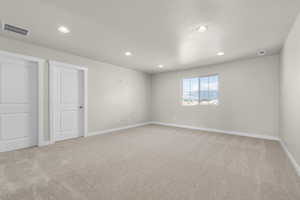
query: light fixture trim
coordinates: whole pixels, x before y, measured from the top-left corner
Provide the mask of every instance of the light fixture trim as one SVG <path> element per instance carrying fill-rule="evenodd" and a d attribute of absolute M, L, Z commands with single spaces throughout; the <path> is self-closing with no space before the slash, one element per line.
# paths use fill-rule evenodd
<path fill-rule="evenodd" d="M 266 55 L 266 50 L 259 50 L 257 53 L 258 56 L 262 56 Z"/>
<path fill-rule="evenodd" d="M 132 56 L 132 52 L 128 51 L 124 53 L 126 54 L 124 55 L 128 56 Z"/>
<path fill-rule="evenodd" d="M 197 27 L 197 31 L 201 33 L 203 33 L 207 31 L 208 30 L 208 26 L 206 25 L 201 25 Z"/>
<path fill-rule="evenodd" d="M 59 26 L 58 29 L 58 31 L 64 34 L 70 33 L 70 29 L 65 26 Z"/>
<path fill-rule="evenodd" d="M 161 68 L 165 67 L 163 66 L 165 65 L 160 64 L 156 67 Z"/>
<path fill-rule="evenodd" d="M 219 56 L 224 56 L 225 54 L 225 53 L 221 51 L 216 54 Z"/>

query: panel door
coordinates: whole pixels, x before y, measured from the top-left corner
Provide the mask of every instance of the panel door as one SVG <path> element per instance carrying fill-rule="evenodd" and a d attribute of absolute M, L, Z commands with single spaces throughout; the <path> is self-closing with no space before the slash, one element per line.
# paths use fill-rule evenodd
<path fill-rule="evenodd" d="M 37 145 L 37 103 L 37 63 L 22 60 L 8 57 L 0 56 L 0 152 L 29 147 Z"/>
<path fill-rule="evenodd" d="M 61 66 L 58 63 L 54 68 L 54 94 L 54 133 L 55 141 L 65 140 L 78 137 L 83 136 L 83 121 L 82 90 L 83 90 L 82 86 L 83 74 L 80 70 Z"/>

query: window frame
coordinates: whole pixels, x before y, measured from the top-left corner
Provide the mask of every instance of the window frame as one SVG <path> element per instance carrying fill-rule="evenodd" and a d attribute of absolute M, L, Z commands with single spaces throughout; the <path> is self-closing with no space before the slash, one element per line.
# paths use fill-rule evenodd
<path fill-rule="evenodd" d="M 215 74 L 203 75 L 197 76 L 185 77 L 181 78 L 180 85 L 181 83 L 180 91 L 181 89 L 181 95 L 180 104 L 183 106 L 199 106 L 197 105 L 204 106 L 218 106 L 220 103 L 220 91 L 219 87 L 220 77 L 218 73 L 213 73 Z M 218 85 L 217 89 L 218 93 L 217 103 L 215 104 L 208 103 L 204 103 L 200 101 L 201 83 L 200 79 L 203 78 L 207 77 L 208 78 L 212 76 L 217 76 L 218 78 Z M 199 92 L 198 90 L 199 96 L 198 103 L 196 105 L 192 105 L 184 104 L 183 101 L 183 97 L 184 93 L 183 88 L 183 83 L 185 79 L 193 79 L 196 78 L 198 79 L 198 84 Z"/>

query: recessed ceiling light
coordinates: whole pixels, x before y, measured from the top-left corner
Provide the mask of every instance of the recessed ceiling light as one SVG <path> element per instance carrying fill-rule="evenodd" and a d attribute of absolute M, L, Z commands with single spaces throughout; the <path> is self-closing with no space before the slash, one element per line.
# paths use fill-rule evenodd
<path fill-rule="evenodd" d="M 60 26 L 58 29 L 58 31 L 65 34 L 70 33 L 70 31 L 67 27 L 63 26 Z"/>
<path fill-rule="evenodd" d="M 206 32 L 208 29 L 208 27 L 203 25 L 198 27 L 197 26 L 197 31 L 201 33 Z"/>
<path fill-rule="evenodd" d="M 163 68 L 165 66 L 163 65 L 158 65 L 158 68 Z"/>
<path fill-rule="evenodd" d="M 264 50 L 259 50 L 257 53 L 258 56 L 264 56 L 266 53 L 266 51 Z"/>
<path fill-rule="evenodd" d="M 132 56 L 132 53 L 128 51 L 124 53 L 126 54 L 124 55 L 128 56 Z"/>
<path fill-rule="evenodd" d="M 222 56 L 226 54 L 223 52 L 218 52 L 217 54 L 218 56 Z"/>

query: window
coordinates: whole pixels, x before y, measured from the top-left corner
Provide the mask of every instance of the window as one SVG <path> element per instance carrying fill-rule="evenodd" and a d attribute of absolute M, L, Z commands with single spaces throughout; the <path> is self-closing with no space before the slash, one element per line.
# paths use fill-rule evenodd
<path fill-rule="evenodd" d="M 182 104 L 185 105 L 195 105 L 199 104 L 204 105 L 217 105 L 218 103 L 218 75 L 213 75 L 209 76 L 193 78 L 189 78 L 183 79 L 182 85 L 183 93 L 183 100 Z"/>
<path fill-rule="evenodd" d="M 199 103 L 199 79 L 197 78 L 191 78 L 187 79 L 183 79 L 183 104 L 186 105 L 195 105 Z"/>

